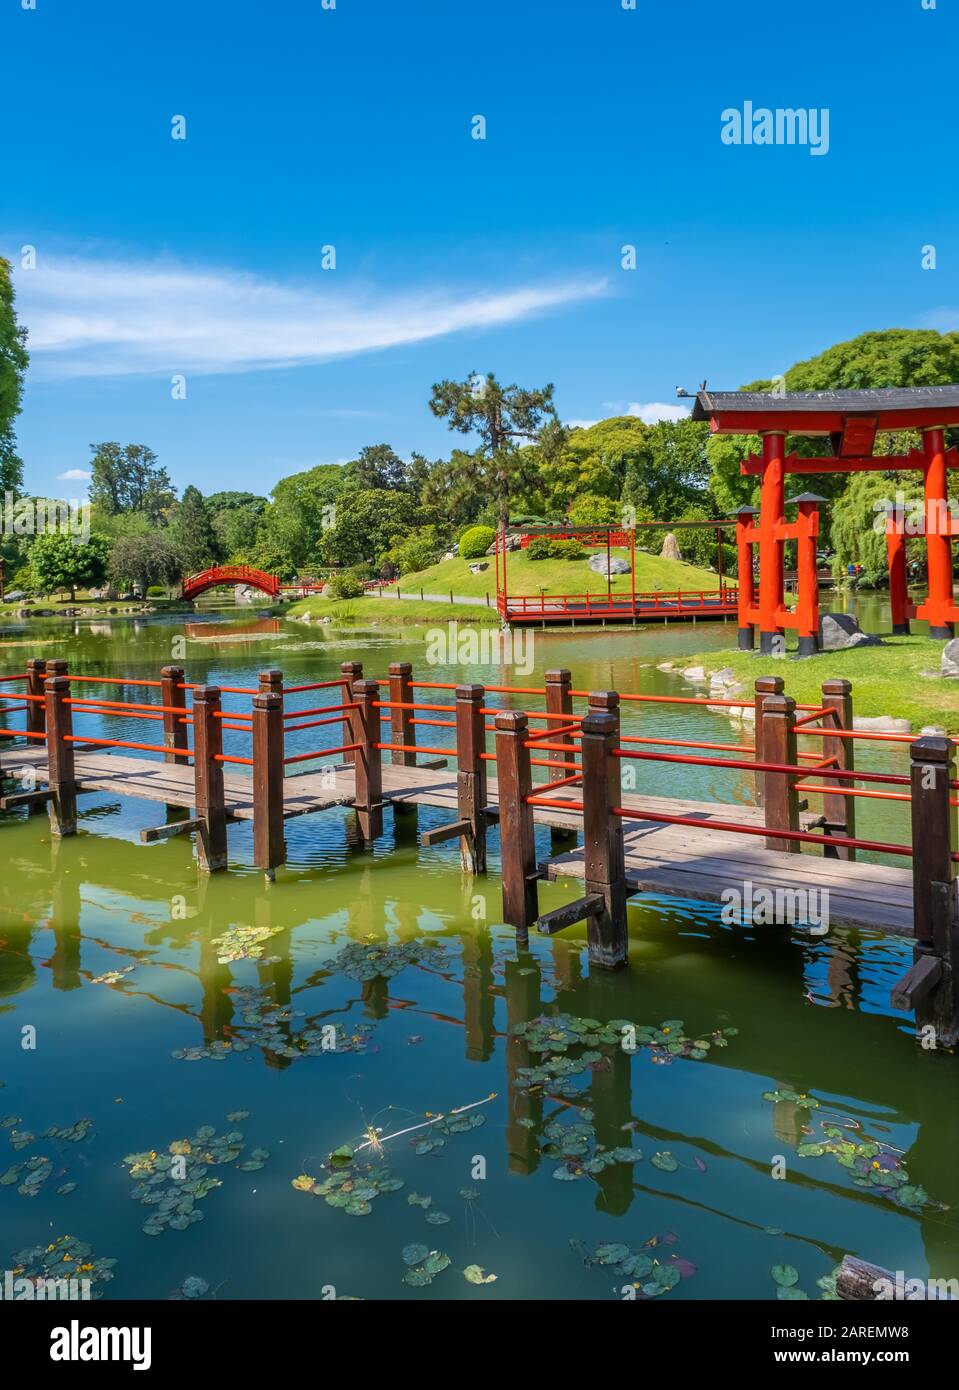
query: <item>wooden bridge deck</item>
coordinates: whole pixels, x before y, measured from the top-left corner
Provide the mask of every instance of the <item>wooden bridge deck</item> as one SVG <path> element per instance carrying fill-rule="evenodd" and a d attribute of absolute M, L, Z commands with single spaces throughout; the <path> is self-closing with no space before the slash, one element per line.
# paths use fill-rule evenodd
<path fill-rule="evenodd" d="M 741 891 L 748 880 L 758 890 L 829 889 L 829 922 L 911 936 L 913 932 L 912 874 L 905 868 L 824 859 L 814 851 L 801 855 L 801 870 L 795 856 L 767 849 L 760 837 L 704 828 L 710 823 L 734 819 L 741 824 L 762 826 L 762 812 L 756 807 L 623 794 L 624 807 L 702 819 L 704 829 L 646 821 L 626 822 L 624 835 L 627 882 L 631 892 L 648 891 L 709 902 L 721 902 L 724 888 Z M 105 792 L 188 809 L 195 805 L 193 767 L 75 746 L 76 773 L 81 790 Z M 439 809 L 458 819 L 456 768 L 407 767 L 386 763 L 382 769 L 384 801 Z M 284 820 L 353 802 L 355 773 L 351 765 L 335 766 L 332 787 L 328 773 L 303 773 L 284 779 Z M 226 813 L 234 821 L 253 820 L 253 784 L 250 776 L 224 771 Z M 544 876 L 552 880 L 584 878 L 583 849 L 553 855 L 540 866 Z M 45 746 L 10 750 L 4 760 L 7 771 L 30 767 L 42 782 L 48 769 Z M 533 820 L 559 830 L 581 831 L 581 814 L 537 805 Z M 489 778 L 487 804 L 494 812 L 499 803 L 496 778 Z M 576 801 L 580 792 L 575 788 L 560 793 Z"/>

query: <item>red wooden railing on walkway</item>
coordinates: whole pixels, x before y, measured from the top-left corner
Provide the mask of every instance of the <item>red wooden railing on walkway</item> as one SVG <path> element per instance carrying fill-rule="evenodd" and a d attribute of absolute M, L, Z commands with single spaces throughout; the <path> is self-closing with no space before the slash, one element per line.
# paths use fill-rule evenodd
<path fill-rule="evenodd" d="M 68 673 L 66 661 L 34 659 L 22 673 L 0 677 L 0 687 L 23 686 L 0 697 L 0 715 L 24 714 L 23 727 L 0 729 L 7 747 L 19 740 L 47 745 L 47 786 L 5 795 L 3 809 L 47 803 L 55 835 L 76 833 L 78 783 L 74 751 L 132 750 L 193 769 L 180 780 L 195 818 L 141 833 L 145 840 L 196 831 L 199 866 L 210 871 L 226 867 L 228 810 L 223 767 L 251 768 L 255 865 L 271 876 L 285 860 L 284 825 L 287 795 L 302 795 L 304 784 L 288 778 L 285 769 L 331 757 L 352 768 L 351 796 L 363 840 L 374 840 L 382 828 L 384 752 L 395 767 L 414 767 L 418 756 L 445 758 L 455 770 L 457 818 L 423 833 L 424 845 L 457 838 L 464 868 L 484 871 L 488 825 L 499 820 L 504 919 L 523 936 L 535 921 L 548 933 L 585 920 L 591 961 L 610 968 L 625 963 L 627 882 L 623 830 L 631 820 L 692 827 L 700 833 L 762 837 L 767 849 L 797 855 L 803 845 L 819 845 L 828 858 L 854 860 L 858 850 L 912 860 L 915 966 L 893 992 L 897 1003 L 932 1015 L 940 1038 L 957 1032 L 956 957 L 957 782 L 953 739 L 856 730 L 850 682 L 825 681 L 818 705 L 799 705 L 785 694 L 782 677 L 759 677 L 752 700 L 574 690 L 569 670 L 549 670 L 544 687 L 413 680 L 411 663 L 395 662 L 384 680 L 365 679 L 361 662 L 345 662 L 336 679 L 285 686 L 281 670 L 262 671 L 255 688 L 189 683 L 181 666 L 165 666 L 156 680 Z M 746 772 L 754 776 L 763 823 L 669 812 L 659 805 L 624 804 L 622 766 L 646 763 Z M 536 808 L 551 808 L 584 837 L 585 896 L 546 915 L 539 914 L 534 826 Z M 754 743 L 622 733 L 620 711 L 628 705 L 754 709 Z M 905 844 L 856 836 L 855 806 L 863 797 L 911 804 L 911 835 Z M 93 715 L 162 725 L 162 740 L 75 735 L 72 721 Z M 856 768 L 853 749 L 870 741 L 910 745 L 909 774 Z M 340 726 L 332 744 L 287 754 L 286 735 Z M 822 815 L 806 830 L 800 823 L 800 795 L 822 797 Z M 251 736 L 250 756 L 223 753 L 224 730 Z M 157 698 L 114 699 L 117 685 L 157 694 Z M 496 805 L 488 805 L 488 763 L 497 763 Z M 224 694 L 250 700 L 250 711 L 222 709 Z M 521 709 L 496 705 L 497 696 L 520 700 Z M 550 780 L 534 783 L 533 769 L 542 767 Z M 415 802 L 416 777 L 402 794 Z M 800 740 L 814 740 L 817 747 L 800 750 Z M 430 744 L 419 741 L 420 730 L 430 730 Z M 491 732 L 496 752 L 485 750 Z M 316 703 L 321 690 L 334 698 Z"/>

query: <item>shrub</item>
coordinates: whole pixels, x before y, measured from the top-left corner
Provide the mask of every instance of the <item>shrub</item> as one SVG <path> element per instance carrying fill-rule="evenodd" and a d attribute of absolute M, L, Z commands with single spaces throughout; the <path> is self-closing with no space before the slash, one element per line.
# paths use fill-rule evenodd
<path fill-rule="evenodd" d="M 533 561 L 551 558 L 570 561 L 581 559 L 585 556 L 585 552 L 577 540 L 573 539 L 562 540 L 554 539 L 544 536 L 538 536 L 531 539 L 526 551 L 528 558 Z"/>
<path fill-rule="evenodd" d="M 549 543 L 551 547 L 551 554 L 554 558 L 572 561 L 584 558 L 586 553 L 578 541 L 572 538 L 565 540 L 554 540 Z"/>
<path fill-rule="evenodd" d="M 167 594 L 167 589 L 165 586 L 156 584 L 148 586 L 147 591 L 147 597 L 165 597 Z"/>
<path fill-rule="evenodd" d="M 473 526 L 464 532 L 459 541 L 459 551 L 461 558 L 468 560 L 475 559 L 485 555 L 495 539 L 495 532 L 492 527 L 484 526 Z"/>
<path fill-rule="evenodd" d="M 552 542 L 546 537 L 539 536 L 531 539 L 526 550 L 527 557 L 531 561 L 536 561 L 549 558 L 552 554 Z"/>
<path fill-rule="evenodd" d="M 355 574 L 346 571 L 335 574 L 330 578 L 329 587 L 332 597 L 336 599 L 349 599 L 361 596 L 364 592 L 363 583 Z"/>

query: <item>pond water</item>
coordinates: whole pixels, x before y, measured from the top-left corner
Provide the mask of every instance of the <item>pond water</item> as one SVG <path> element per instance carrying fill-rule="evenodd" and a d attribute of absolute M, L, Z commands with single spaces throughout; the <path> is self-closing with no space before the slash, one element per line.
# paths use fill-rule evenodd
<path fill-rule="evenodd" d="M 6 866 L 0 894 L 0 1268 L 65 1273 L 76 1237 L 82 1262 L 117 1261 L 95 1288 L 107 1298 L 166 1297 L 185 1287 L 234 1298 L 620 1298 L 628 1285 L 644 1297 L 776 1299 L 778 1286 L 814 1297 L 845 1251 L 915 1276 L 957 1274 L 954 1059 L 916 1049 L 908 1018 L 889 1009 L 889 985 L 910 963 L 907 943 L 868 933 L 723 926 L 717 907 L 644 895 L 630 904 L 630 970 L 589 975 L 581 928 L 520 951 L 500 918 L 497 835 L 486 879 L 461 874 L 455 844 L 419 849 L 415 835 L 444 814 L 388 815 L 381 840 L 364 849 L 346 808 L 287 823 L 288 863 L 271 885 L 250 868 L 251 828 L 230 827 L 230 872 L 200 877 L 188 838 L 143 847 L 137 832 L 163 819 L 158 807 L 98 794 L 81 798 L 80 834 L 57 844 L 43 814 L 0 816 Z M 390 659 L 412 659 L 417 677 L 536 685 L 550 666 L 570 666 L 576 687 L 694 694 L 655 664 L 732 641 L 732 624 L 536 635 L 532 673 L 426 665 L 422 632 L 315 630 L 241 611 L 184 617 L 29 625 L 3 631 L 7 672 L 31 655 L 67 655 L 73 672 L 155 678 L 160 665 L 181 656 L 190 680 L 249 686 L 259 668 L 282 667 L 288 683 L 331 678 L 343 660 L 363 657 L 368 674 L 384 676 Z M 657 794 L 751 802 L 751 780 L 737 772 L 642 763 L 640 788 Z M 659 737 L 747 740 L 726 717 L 686 705 L 629 709 L 623 725 Z M 902 838 L 901 809 L 865 803 L 859 834 Z M 110 719 L 107 737 L 144 739 L 142 724 Z M 903 753 L 876 745 L 869 766 L 901 768 Z M 290 737 L 289 753 L 316 747 L 322 729 Z M 570 890 L 546 885 L 540 902 L 558 906 Z M 348 1145 L 353 1165 L 331 1168 L 329 1154 Z M 231 733 L 228 751 L 249 754 L 243 733 Z M 101 720 L 87 716 L 81 731 L 100 735 Z"/>

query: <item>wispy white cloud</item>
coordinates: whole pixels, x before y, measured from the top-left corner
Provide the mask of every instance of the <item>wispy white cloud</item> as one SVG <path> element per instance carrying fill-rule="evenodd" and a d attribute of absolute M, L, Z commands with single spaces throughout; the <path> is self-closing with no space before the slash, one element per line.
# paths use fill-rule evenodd
<path fill-rule="evenodd" d="M 656 402 L 644 403 L 630 402 L 622 413 L 640 418 L 644 423 L 653 424 L 662 421 L 678 421 L 688 417 L 689 409 L 670 403 Z"/>
<path fill-rule="evenodd" d="M 229 373 L 306 364 L 413 343 L 448 334 L 505 325 L 605 292 L 605 281 L 585 278 L 549 283 L 460 291 L 445 289 L 400 291 L 340 288 L 333 270 L 305 284 L 284 283 L 230 270 L 204 270 L 166 262 L 143 263 L 100 260 L 41 258 L 38 268 L 17 275 L 18 313 L 28 330 L 34 371 L 45 376 L 107 376 L 137 373 Z"/>
<path fill-rule="evenodd" d="M 65 471 L 57 475 L 57 481 L 89 481 L 93 475 L 89 471 L 77 468 L 73 468 Z"/>
<path fill-rule="evenodd" d="M 688 417 L 689 412 L 686 408 L 669 403 L 655 402 L 646 403 L 612 401 L 603 403 L 608 413 L 600 419 L 614 416 L 634 416 L 651 425 L 660 421 L 677 421 Z M 588 428 L 600 421 L 597 419 L 579 419 L 567 421 L 570 426 L 578 428 Z"/>

